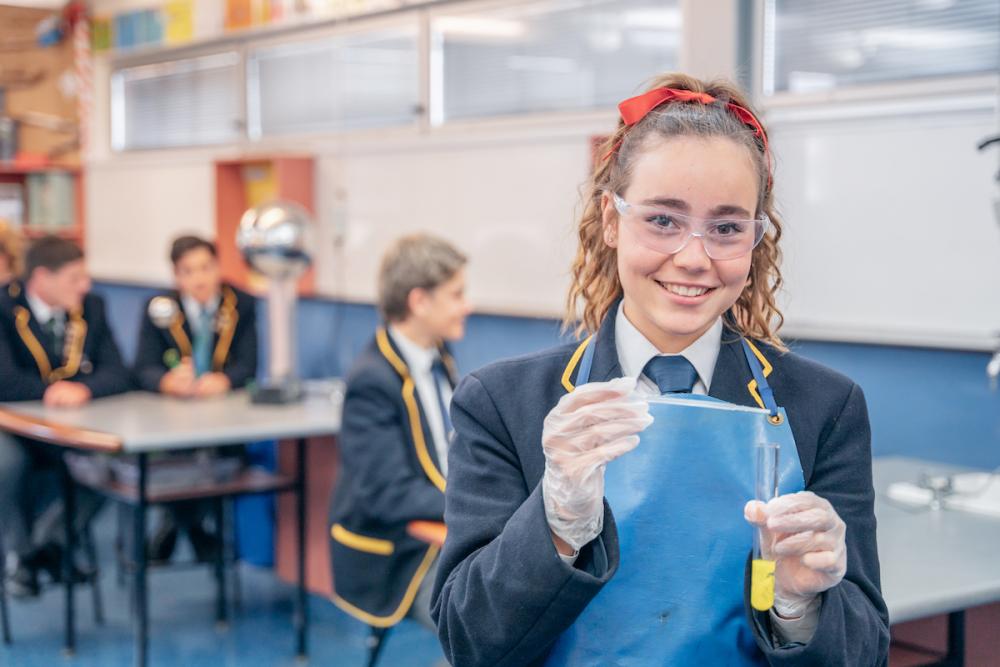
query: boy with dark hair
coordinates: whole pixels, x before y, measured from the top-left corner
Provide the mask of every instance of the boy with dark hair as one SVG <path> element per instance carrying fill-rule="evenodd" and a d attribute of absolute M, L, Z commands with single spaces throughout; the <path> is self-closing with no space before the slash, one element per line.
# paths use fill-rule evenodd
<path fill-rule="evenodd" d="M 37 240 L 26 253 L 23 280 L 13 280 L 0 295 L 0 401 L 42 400 L 48 407 L 79 407 L 94 398 L 125 392 L 131 388 L 130 377 L 106 320 L 103 300 L 90 293 L 91 283 L 82 250 L 70 241 L 52 236 Z M 38 503 L 39 474 L 63 466 L 59 449 L 0 433 L 0 529 L 3 535 L 9 589 L 16 595 L 29 596 L 38 595 L 38 571 L 43 568 L 58 580 L 62 540 L 60 503 L 54 501 L 36 522 L 33 511 Z M 101 505 L 96 495 L 80 490 L 77 528 L 86 524 Z"/>
<path fill-rule="evenodd" d="M 257 367 L 256 311 L 254 298 L 223 281 L 215 245 L 200 237 L 188 235 L 177 238 L 169 250 L 177 289 L 151 299 L 142 315 L 135 367 L 135 374 L 142 389 L 188 399 L 205 399 L 242 387 L 255 376 Z M 174 550 L 179 529 L 185 529 L 199 559 L 211 559 L 219 545 L 218 536 L 206 530 L 203 523 L 212 508 L 211 501 L 187 501 L 172 504 L 150 542 L 150 558 L 155 561 L 167 560 Z"/>

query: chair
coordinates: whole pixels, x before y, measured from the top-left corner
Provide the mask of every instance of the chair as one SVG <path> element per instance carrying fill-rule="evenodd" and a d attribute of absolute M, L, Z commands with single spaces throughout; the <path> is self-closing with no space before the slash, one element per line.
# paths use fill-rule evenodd
<path fill-rule="evenodd" d="M 94 618 L 97 625 L 103 626 L 105 622 L 102 597 L 100 589 L 100 574 L 95 543 L 93 536 L 92 525 L 88 523 L 81 536 L 80 547 L 87 562 L 88 574 L 85 582 L 91 586 Z M 6 570 L 0 573 L 0 626 L 2 626 L 2 640 L 5 645 L 10 645 L 12 641 L 12 635 L 10 629 L 9 611 L 6 588 Z M 0 538 L 0 554 L 5 558 L 6 551 Z"/>

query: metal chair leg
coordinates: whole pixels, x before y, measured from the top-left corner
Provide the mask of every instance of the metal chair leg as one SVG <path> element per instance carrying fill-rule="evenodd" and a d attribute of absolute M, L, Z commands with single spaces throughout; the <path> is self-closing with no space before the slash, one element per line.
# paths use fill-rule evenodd
<path fill-rule="evenodd" d="M 4 548 L 2 540 L 0 540 L 0 625 L 2 625 L 2 638 L 4 645 L 10 645 L 12 640 L 9 623 L 9 613 L 7 601 L 6 584 L 6 552 Z"/>
<path fill-rule="evenodd" d="M 93 532 L 92 524 L 88 524 L 84 530 L 83 539 L 83 544 L 84 554 L 87 560 L 87 566 L 91 576 L 90 585 L 91 583 L 94 617 L 97 625 L 103 626 L 105 622 L 100 583 L 100 572 Z"/>
<path fill-rule="evenodd" d="M 215 528 L 217 537 L 219 541 L 215 556 L 214 571 L 217 589 L 216 606 L 216 623 L 223 627 L 227 622 L 226 582 L 225 577 L 225 571 L 226 557 L 223 533 L 224 529 L 224 511 L 222 498 L 216 498 L 212 500 L 213 507 Z"/>
<path fill-rule="evenodd" d="M 387 636 L 391 630 L 391 627 L 381 628 L 375 627 L 371 627 L 371 631 L 367 639 L 368 653 L 367 667 L 375 667 L 384 645 Z"/>
<path fill-rule="evenodd" d="M 242 612 L 242 588 L 238 554 L 238 527 L 236 506 L 237 500 L 234 496 L 227 499 L 225 517 L 227 524 L 221 532 L 226 545 L 227 561 L 230 566 L 230 572 L 232 591 L 232 602 L 233 608 L 237 613 Z"/>

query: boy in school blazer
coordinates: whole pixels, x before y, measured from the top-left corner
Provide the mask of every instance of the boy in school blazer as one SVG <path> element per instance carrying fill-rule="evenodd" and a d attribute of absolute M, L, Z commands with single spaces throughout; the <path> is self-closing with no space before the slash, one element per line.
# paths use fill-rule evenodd
<path fill-rule="evenodd" d="M 94 399 L 127 391 L 133 386 L 106 319 L 103 299 L 93 294 L 82 251 L 70 241 L 47 236 L 35 242 L 28 251 L 23 282 L 15 279 L 0 294 L 0 401 L 42 400 L 47 406 L 72 408 Z M 14 595 L 29 596 L 38 595 L 38 570 L 45 570 L 58 580 L 62 539 L 60 501 L 52 502 L 37 521 L 33 521 L 42 473 L 62 465 L 60 449 L 0 433 L 0 517 L 7 556 L 8 585 Z M 99 497 L 81 489 L 78 493 L 77 527 L 85 525 L 100 507 Z"/>
<path fill-rule="evenodd" d="M 134 372 L 141 389 L 193 400 L 205 399 L 242 387 L 256 375 L 258 346 L 256 324 L 256 306 L 254 297 L 222 281 L 215 244 L 196 236 L 181 236 L 173 242 L 170 253 L 177 289 L 152 298 L 142 314 Z M 186 532 L 199 559 L 210 560 L 219 546 L 219 536 L 207 531 L 203 524 L 212 507 L 211 501 L 185 501 L 171 504 L 149 543 L 150 559 L 156 561 L 167 561 L 173 552 L 179 530 Z M 229 455 L 241 455 L 241 447 L 225 448 Z"/>
<path fill-rule="evenodd" d="M 340 438 L 341 468 L 330 513 L 334 603 L 343 610 L 373 627 L 391 627 L 408 615 L 431 628 L 429 596 L 439 549 L 407 536 L 407 523 L 416 520 L 443 521 L 447 452 L 451 429 L 448 405 L 457 374 L 446 344 L 461 339 L 469 307 L 464 296 L 464 256 L 443 240 L 419 234 L 401 239 L 384 256 L 379 275 L 379 306 L 387 326 L 380 329 L 349 371 Z"/>

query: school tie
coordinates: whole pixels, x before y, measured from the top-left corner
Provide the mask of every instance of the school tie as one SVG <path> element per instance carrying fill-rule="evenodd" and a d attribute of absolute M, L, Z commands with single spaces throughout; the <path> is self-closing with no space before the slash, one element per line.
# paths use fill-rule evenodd
<path fill-rule="evenodd" d="M 211 371 L 213 332 L 213 314 L 204 309 L 200 311 L 194 336 L 192 353 L 196 376 L 200 376 Z"/>
<path fill-rule="evenodd" d="M 431 369 L 434 382 L 435 392 L 445 428 L 446 436 L 450 442 L 453 430 L 453 426 L 447 404 L 444 399 L 442 387 L 450 384 L 449 376 L 442 360 L 439 356 L 433 361 Z"/>
<path fill-rule="evenodd" d="M 63 351 L 64 333 L 65 327 L 57 316 L 53 316 L 43 324 L 43 331 L 45 332 L 52 350 L 55 352 L 57 357 L 62 355 Z"/>
<path fill-rule="evenodd" d="M 683 356 L 676 355 L 672 356 L 656 356 L 647 363 L 642 373 L 657 384 L 661 394 L 680 393 L 691 393 L 698 376 L 697 371 L 691 363 Z"/>

